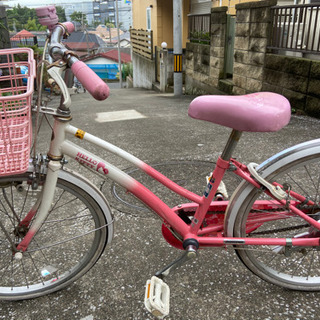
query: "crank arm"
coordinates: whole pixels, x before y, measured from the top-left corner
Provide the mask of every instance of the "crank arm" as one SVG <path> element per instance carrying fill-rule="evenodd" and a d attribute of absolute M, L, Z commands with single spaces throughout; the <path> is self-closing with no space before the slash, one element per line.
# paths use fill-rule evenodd
<path fill-rule="evenodd" d="M 162 279 L 166 276 L 169 275 L 170 272 L 177 268 L 181 266 L 189 260 L 194 259 L 197 255 L 197 249 L 195 246 L 189 245 L 191 246 L 188 246 L 184 253 L 178 258 L 174 261 L 161 270 L 156 273 L 155 276 L 161 279 Z"/>

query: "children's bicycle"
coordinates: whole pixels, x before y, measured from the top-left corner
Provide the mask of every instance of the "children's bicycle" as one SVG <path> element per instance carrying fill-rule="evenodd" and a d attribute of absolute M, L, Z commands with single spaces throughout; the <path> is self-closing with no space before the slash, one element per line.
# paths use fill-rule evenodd
<path fill-rule="evenodd" d="M 40 61 L 40 79 L 45 64 L 52 83 L 59 86 L 63 97 L 58 108 L 50 108 L 42 104 L 40 95 L 34 108 L 36 125 L 40 113 L 54 118 L 50 146 L 47 154 L 38 154 L 34 151 L 30 161 L 30 109 L 35 71 L 33 53 L 31 49 L 10 49 L 1 51 L 1 105 L 0 158 L 1 164 L 0 193 L 0 250 L 2 259 L 0 265 L 0 299 L 13 300 L 34 298 L 62 289 L 86 273 L 97 261 L 112 239 L 114 222 L 110 207 L 102 192 L 86 178 L 68 169 L 66 157 L 74 160 L 104 178 L 110 178 L 139 199 L 156 213 L 162 220 L 162 234 L 168 243 L 183 251 L 181 256 L 158 272 L 147 282 L 145 294 L 145 306 L 155 317 L 162 318 L 168 315 L 170 290 L 163 280 L 168 274 L 188 260 L 196 258 L 198 252 L 207 248 L 233 246 L 238 256 L 247 268 L 266 281 L 290 289 L 315 291 L 320 289 L 319 247 L 320 233 L 320 180 L 319 175 L 320 139 L 309 141 L 280 152 L 259 165 L 252 163 L 245 165 L 231 157 L 243 131 L 260 132 L 278 131 L 290 121 L 290 103 L 282 96 L 268 91 L 240 96 L 201 96 L 194 99 L 189 106 L 189 115 L 194 118 L 229 127 L 232 131 L 225 147 L 206 183 L 203 194 L 199 195 L 185 189 L 129 153 L 80 129 L 71 125 L 71 101 L 68 86 L 70 70 L 93 97 L 99 100 L 105 100 L 110 92 L 107 85 L 92 71 L 60 42 L 74 30 L 70 22 L 59 24 L 53 6 L 36 9 L 41 23 L 48 26 L 50 33 L 47 43 L 52 62 Z M 123 171 L 96 155 L 66 139 L 66 135 L 72 135 L 121 157 L 188 201 L 173 208 L 169 207 L 148 189 Z M 229 200 L 223 178 L 227 170 L 243 179 Z M 22 75 L 17 71 L 20 63 L 28 68 L 28 73 Z M 38 93 L 42 89 L 39 80 Z"/>

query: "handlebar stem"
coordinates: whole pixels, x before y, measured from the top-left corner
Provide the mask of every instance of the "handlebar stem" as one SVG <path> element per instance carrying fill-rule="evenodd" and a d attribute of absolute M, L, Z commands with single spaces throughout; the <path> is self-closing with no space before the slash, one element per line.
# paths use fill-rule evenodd
<path fill-rule="evenodd" d="M 54 59 L 54 61 L 58 60 L 63 58 L 64 54 L 67 49 L 60 43 L 63 36 L 65 32 L 65 30 L 62 25 L 58 24 L 54 27 L 54 28 L 51 33 L 51 37 L 50 42 L 48 48 L 50 56 Z"/>
<path fill-rule="evenodd" d="M 54 28 L 51 33 L 50 44 L 49 42 L 48 50 L 50 55 L 53 59 L 55 61 L 62 59 L 68 63 L 69 67 L 71 67 L 73 63 L 77 62 L 78 60 L 77 58 L 69 54 L 66 54 L 70 51 L 61 43 L 62 38 L 66 32 L 66 31 L 65 27 L 61 24 L 57 24 Z"/>

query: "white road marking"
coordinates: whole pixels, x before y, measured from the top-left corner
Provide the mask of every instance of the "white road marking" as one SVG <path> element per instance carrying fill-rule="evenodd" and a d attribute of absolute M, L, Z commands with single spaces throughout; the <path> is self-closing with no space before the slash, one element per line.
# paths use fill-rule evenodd
<path fill-rule="evenodd" d="M 100 123 L 107 122 L 129 120 L 145 118 L 147 117 L 133 109 L 129 110 L 117 111 L 109 112 L 105 112 L 97 113 L 97 118 L 94 120 Z"/>

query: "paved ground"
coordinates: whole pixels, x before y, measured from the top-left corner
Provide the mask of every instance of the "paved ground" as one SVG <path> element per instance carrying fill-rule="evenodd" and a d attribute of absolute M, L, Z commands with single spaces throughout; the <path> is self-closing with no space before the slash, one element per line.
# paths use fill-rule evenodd
<path fill-rule="evenodd" d="M 144 309 L 143 302 L 145 281 L 158 270 L 179 255 L 178 250 L 171 248 L 161 236 L 161 222 L 148 212 L 132 206 L 132 202 L 116 186 L 114 189 L 118 196 L 129 204 L 117 201 L 112 192 L 112 184 L 108 183 L 103 187 L 112 205 L 116 220 L 114 241 L 91 271 L 66 290 L 33 300 L 18 302 L 0 302 L 0 319 L 28 320 L 33 319 L 125 320 L 130 319 L 141 320 L 154 319 Z M 156 164 L 160 170 L 177 175 L 188 185 L 198 189 L 198 184 L 189 181 L 189 168 L 196 168 L 200 175 L 206 172 L 223 147 L 230 129 L 187 118 L 187 109 L 192 97 L 186 96 L 179 99 L 169 94 L 160 94 L 150 91 L 135 89 L 114 89 L 106 102 L 96 102 L 87 94 L 80 94 L 73 97 L 74 107 L 74 122 L 83 129 L 106 139 L 151 164 Z M 319 319 L 319 303 L 320 293 L 308 293 L 288 291 L 265 282 L 253 275 L 240 263 L 232 250 L 214 249 L 202 252 L 197 260 L 184 266 L 176 273 L 166 279 L 171 288 L 171 315 L 166 319 L 177 320 L 206 320 L 217 319 L 221 320 L 234 319 L 242 320 L 273 319 Z M 307 117 L 293 116 L 289 125 L 280 132 L 264 134 L 245 133 L 235 153 L 236 157 L 246 163 L 253 161 L 258 163 L 284 148 L 303 141 L 319 137 L 320 121 Z M 119 111 L 133 109 L 146 117 L 140 119 L 100 123 L 95 121 L 99 112 Z M 110 161 L 125 169 L 131 166 L 112 155 L 106 155 Z M 171 196 L 161 190 L 159 196 L 165 196 L 167 203 L 175 203 Z M 99 179 L 79 168 L 85 174 L 96 183 L 101 183 Z M 149 183 L 146 178 L 133 171 L 132 174 Z M 48 136 L 48 128 L 43 128 L 42 137 Z M 97 151 L 103 157 L 105 152 Z M 95 147 L 90 147 L 90 151 L 95 151 Z"/>

